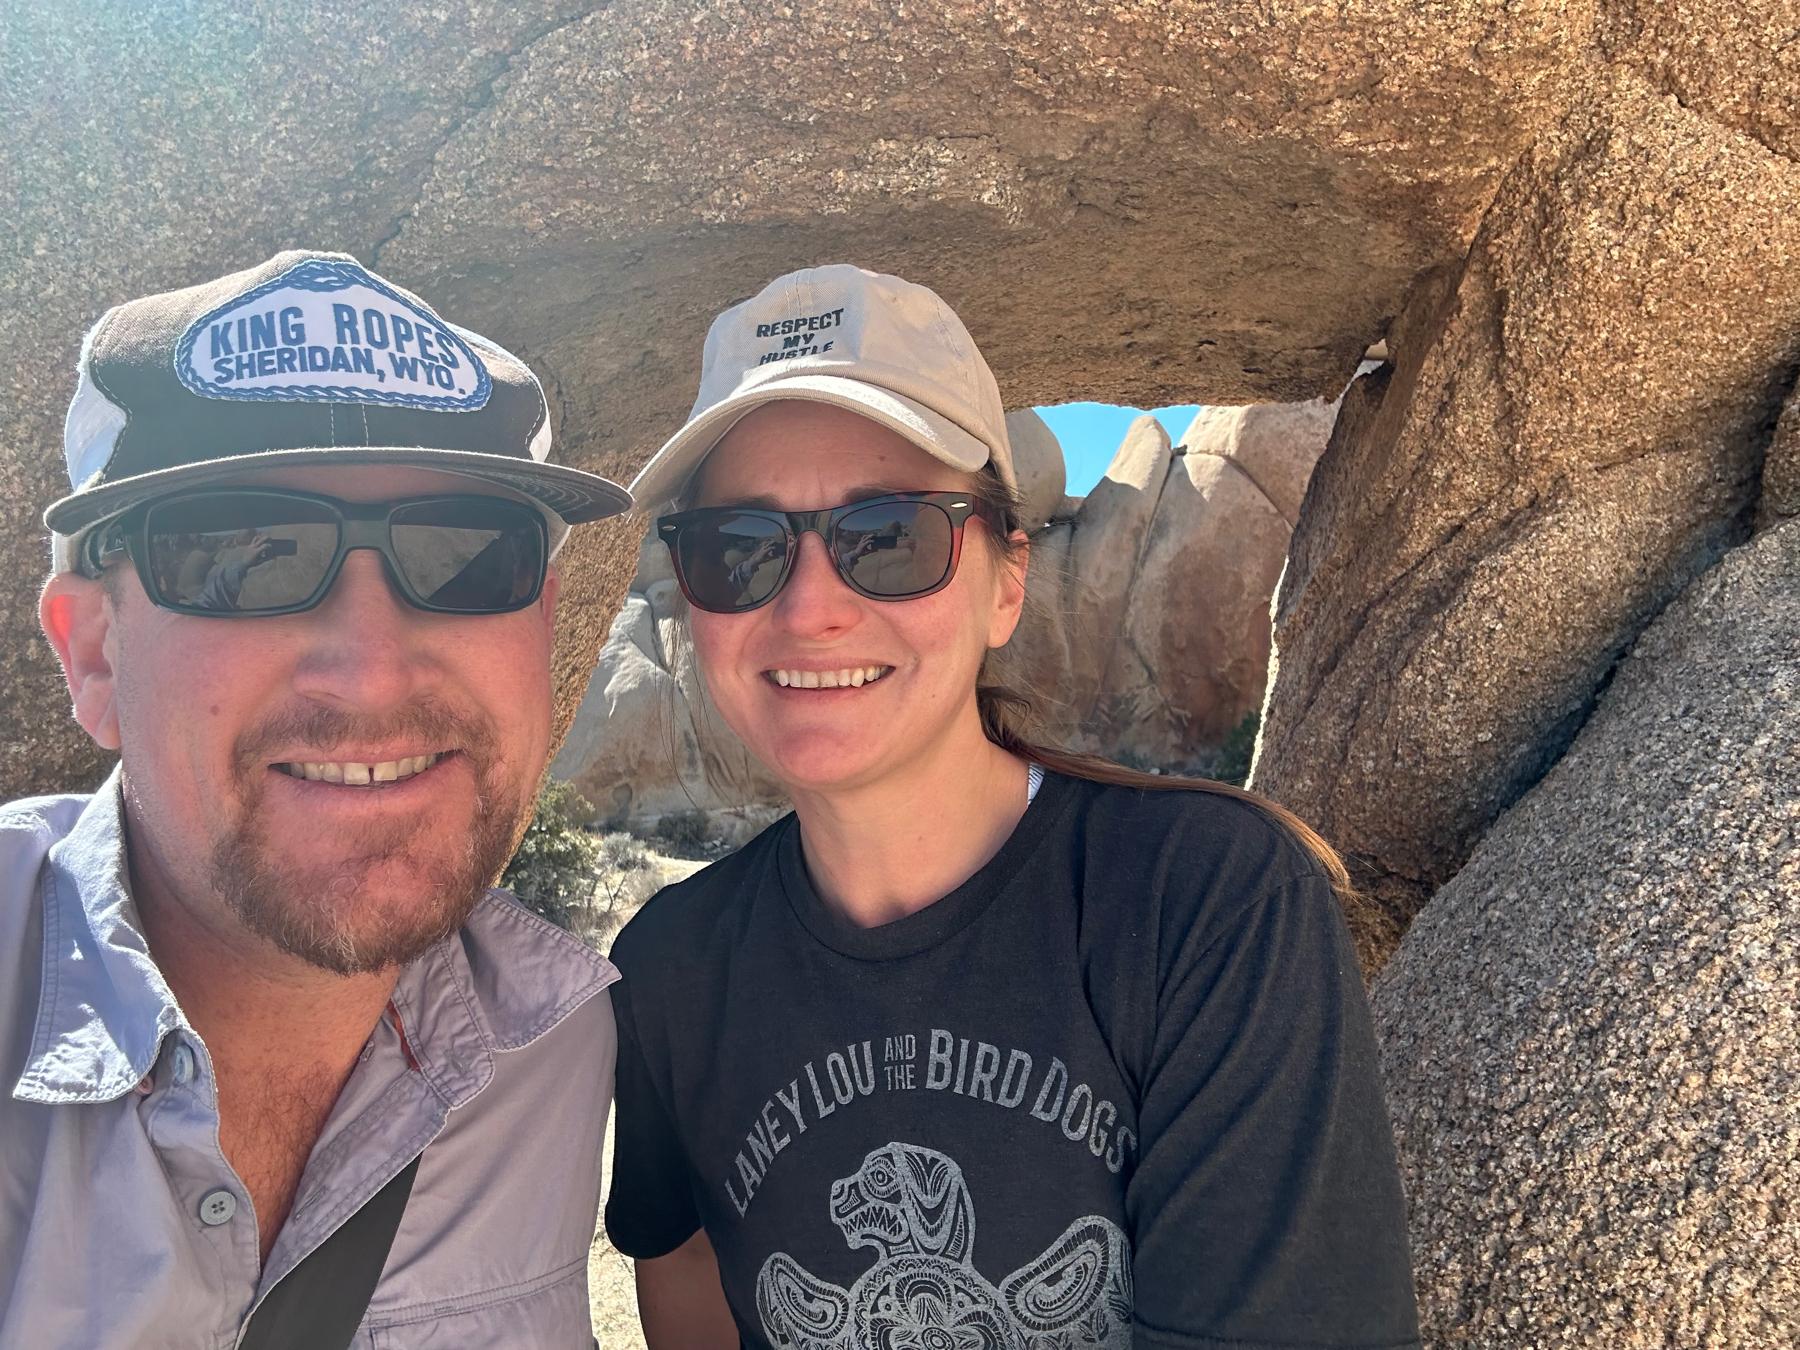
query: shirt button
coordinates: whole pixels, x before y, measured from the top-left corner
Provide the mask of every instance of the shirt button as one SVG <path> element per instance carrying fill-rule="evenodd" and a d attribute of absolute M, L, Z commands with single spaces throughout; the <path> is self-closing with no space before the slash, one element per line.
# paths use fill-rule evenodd
<path fill-rule="evenodd" d="M 227 1223 L 234 1217 L 238 1203 L 234 1194 L 227 1189 L 216 1189 L 206 1194 L 199 1205 L 199 1216 L 206 1225 L 215 1227 Z"/>
<path fill-rule="evenodd" d="M 179 1043 L 175 1046 L 172 1056 L 172 1076 L 176 1085 L 185 1086 L 193 1079 L 195 1072 L 195 1059 L 192 1051 L 185 1043 Z"/>

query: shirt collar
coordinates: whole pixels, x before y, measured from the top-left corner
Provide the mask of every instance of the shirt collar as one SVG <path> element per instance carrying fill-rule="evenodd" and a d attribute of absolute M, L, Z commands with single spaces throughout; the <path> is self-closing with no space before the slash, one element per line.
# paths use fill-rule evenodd
<path fill-rule="evenodd" d="M 108 1101 L 121 1097 L 149 1073 L 170 1030 L 188 1026 L 146 943 L 127 877 L 121 778 L 117 768 L 80 814 L 69 833 L 50 848 L 41 876 L 44 969 L 31 1052 L 12 1093 L 16 1099 L 52 1104 Z M 460 931 L 440 941 L 402 971 L 393 996 L 411 1050 L 434 1091 L 451 1107 L 465 1103 L 494 1076 L 493 1055 L 528 1046 L 619 977 L 611 963 L 573 937 L 519 906 L 502 890 L 485 894 Z"/>
<path fill-rule="evenodd" d="M 117 769 L 90 799 L 68 834 L 50 848 L 40 877 L 43 920 L 43 963 L 39 1002 L 31 1052 L 12 1094 L 20 1100 L 54 1103 L 107 1101 L 121 1096 L 150 1072 L 167 1032 L 184 1024 L 178 1005 L 148 950 L 127 881 L 120 777 Z"/>

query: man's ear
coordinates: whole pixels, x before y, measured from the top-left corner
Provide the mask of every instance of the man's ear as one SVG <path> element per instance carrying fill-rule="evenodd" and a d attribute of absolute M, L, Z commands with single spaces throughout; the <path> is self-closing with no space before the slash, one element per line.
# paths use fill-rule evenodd
<path fill-rule="evenodd" d="M 993 650 L 1009 641 L 1020 621 L 1025 600 L 1030 553 L 1029 537 L 1022 531 L 1015 531 L 1011 538 L 1012 550 L 1000 563 L 997 603 L 990 624 L 988 646 Z"/>
<path fill-rule="evenodd" d="M 538 602 L 538 607 L 547 627 L 553 629 L 555 612 L 560 591 L 560 573 L 553 563 L 547 569 L 545 578 Z"/>
<path fill-rule="evenodd" d="M 103 582 L 70 572 L 54 573 L 45 586 L 39 600 L 39 621 L 61 664 L 73 699 L 74 716 L 101 748 L 115 751 L 120 748 L 119 722 L 113 664 L 113 645 L 109 640 L 114 615 Z"/>

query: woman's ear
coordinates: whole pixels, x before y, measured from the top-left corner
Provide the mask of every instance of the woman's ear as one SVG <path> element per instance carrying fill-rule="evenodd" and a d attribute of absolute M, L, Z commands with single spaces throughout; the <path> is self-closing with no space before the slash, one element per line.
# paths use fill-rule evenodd
<path fill-rule="evenodd" d="M 1001 647 L 1009 641 L 1020 620 L 1025 600 L 1030 554 L 1029 537 L 1022 531 L 1014 531 L 1009 540 L 1010 547 L 999 568 L 997 601 L 990 623 L 988 645 L 991 650 Z"/>
<path fill-rule="evenodd" d="M 62 571 L 50 577 L 39 599 L 39 621 L 59 660 L 72 696 L 74 716 L 101 748 L 115 751 L 120 748 L 119 724 L 113 663 L 114 644 L 109 641 L 114 615 L 103 581 Z"/>

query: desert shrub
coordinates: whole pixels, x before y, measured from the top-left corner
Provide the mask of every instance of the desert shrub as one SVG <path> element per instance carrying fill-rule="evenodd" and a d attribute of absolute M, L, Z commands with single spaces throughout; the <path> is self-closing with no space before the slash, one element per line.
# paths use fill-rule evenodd
<path fill-rule="evenodd" d="M 571 928 L 592 905 L 603 852 L 603 842 L 588 831 L 584 823 L 593 809 L 571 784 L 551 780 L 542 787 L 532 819 L 500 882 L 527 908 L 561 927 Z"/>
<path fill-rule="evenodd" d="M 658 821 L 655 832 L 656 839 L 665 846 L 667 852 L 680 857 L 709 857 L 714 841 L 712 824 L 705 812 L 696 809 L 665 814 Z"/>
<path fill-rule="evenodd" d="M 1248 779 L 1260 725 L 1260 711 L 1252 711 L 1229 733 L 1219 752 L 1211 777 L 1241 787 Z"/>
<path fill-rule="evenodd" d="M 612 832 L 598 839 L 598 873 L 587 913 L 578 917 L 573 929 L 596 945 L 601 945 L 628 917 L 660 888 L 661 869 L 656 858 L 642 840 L 623 832 Z"/>

